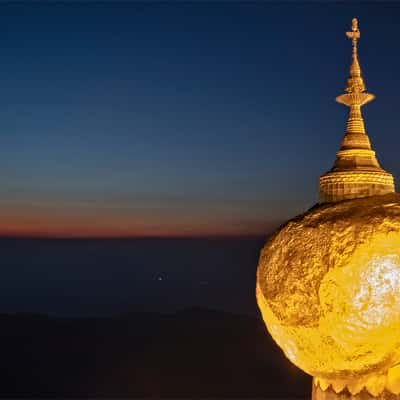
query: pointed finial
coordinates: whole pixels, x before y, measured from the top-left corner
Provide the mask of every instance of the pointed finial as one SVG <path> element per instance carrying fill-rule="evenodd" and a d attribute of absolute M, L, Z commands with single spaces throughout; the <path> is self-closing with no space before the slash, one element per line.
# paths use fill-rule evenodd
<path fill-rule="evenodd" d="M 358 22 L 357 18 L 353 18 L 352 21 L 352 30 L 353 32 L 357 32 L 358 30 Z"/>
<path fill-rule="evenodd" d="M 351 39 L 352 40 L 353 48 L 353 54 L 356 54 L 357 52 L 357 41 L 359 40 L 360 36 L 360 32 L 358 28 L 358 22 L 357 18 L 353 18 L 352 21 L 352 31 L 350 32 L 346 32 L 347 37 Z"/>

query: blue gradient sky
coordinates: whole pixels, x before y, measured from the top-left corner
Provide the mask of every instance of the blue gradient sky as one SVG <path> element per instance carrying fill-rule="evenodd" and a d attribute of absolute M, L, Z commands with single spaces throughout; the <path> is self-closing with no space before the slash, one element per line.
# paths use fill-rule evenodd
<path fill-rule="evenodd" d="M 377 100 L 364 108 L 367 130 L 382 166 L 396 176 L 400 176 L 399 150 L 400 36 L 400 3 L 271 3 L 267 2 L 175 3 L 40 3 L 0 4 L 0 234 L 65 236 L 255 234 L 266 232 L 278 223 L 312 206 L 318 199 L 318 176 L 331 167 L 345 127 L 347 110 L 333 99 L 343 92 L 350 62 L 351 46 L 345 35 L 355 15 L 360 19 L 361 39 L 358 51 L 368 90 L 377 95 Z"/>

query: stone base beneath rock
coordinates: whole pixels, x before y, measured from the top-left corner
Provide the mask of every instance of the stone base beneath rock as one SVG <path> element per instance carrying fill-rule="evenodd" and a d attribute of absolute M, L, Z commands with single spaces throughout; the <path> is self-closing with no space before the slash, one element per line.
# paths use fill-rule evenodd
<path fill-rule="evenodd" d="M 315 383 L 315 381 L 313 378 L 312 389 L 312 400 L 400 400 L 400 396 L 392 393 L 385 389 L 382 393 L 377 396 L 372 395 L 365 389 L 353 396 L 346 388 L 339 393 L 335 392 L 332 387 L 327 388 L 324 392 L 319 385 Z"/>

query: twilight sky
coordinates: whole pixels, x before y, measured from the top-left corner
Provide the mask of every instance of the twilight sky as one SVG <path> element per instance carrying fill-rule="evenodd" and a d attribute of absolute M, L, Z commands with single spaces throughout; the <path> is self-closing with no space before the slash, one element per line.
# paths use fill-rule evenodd
<path fill-rule="evenodd" d="M 345 126 L 348 111 L 333 99 L 343 92 L 351 56 L 351 45 L 343 33 L 350 28 L 352 17 L 358 17 L 361 33 L 359 48 L 360 60 L 368 90 L 377 96 L 377 100 L 364 108 L 367 130 L 382 167 L 400 178 L 399 94 L 400 90 L 400 3 L 313 3 L 228 2 L 66 3 L 0 4 L 0 234 L 68 236 L 265 234 L 278 223 L 312 206 L 318 199 L 318 176 L 332 166 Z"/>

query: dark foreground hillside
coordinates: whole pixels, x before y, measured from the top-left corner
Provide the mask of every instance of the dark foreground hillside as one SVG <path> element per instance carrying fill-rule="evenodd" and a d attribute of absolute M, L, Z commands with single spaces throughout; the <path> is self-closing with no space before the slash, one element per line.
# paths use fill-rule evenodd
<path fill-rule="evenodd" d="M 0 397 L 125 397 L 293 397 L 307 398 L 310 391 L 310 378 L 291 366 L 268 336 L 262 323 L 258 318 L 213 311 L 194 309 L 169 315 L 137 313 L 109 319 L 66 320 L 30 315 L 1 315 L 0 366 Z"/>

